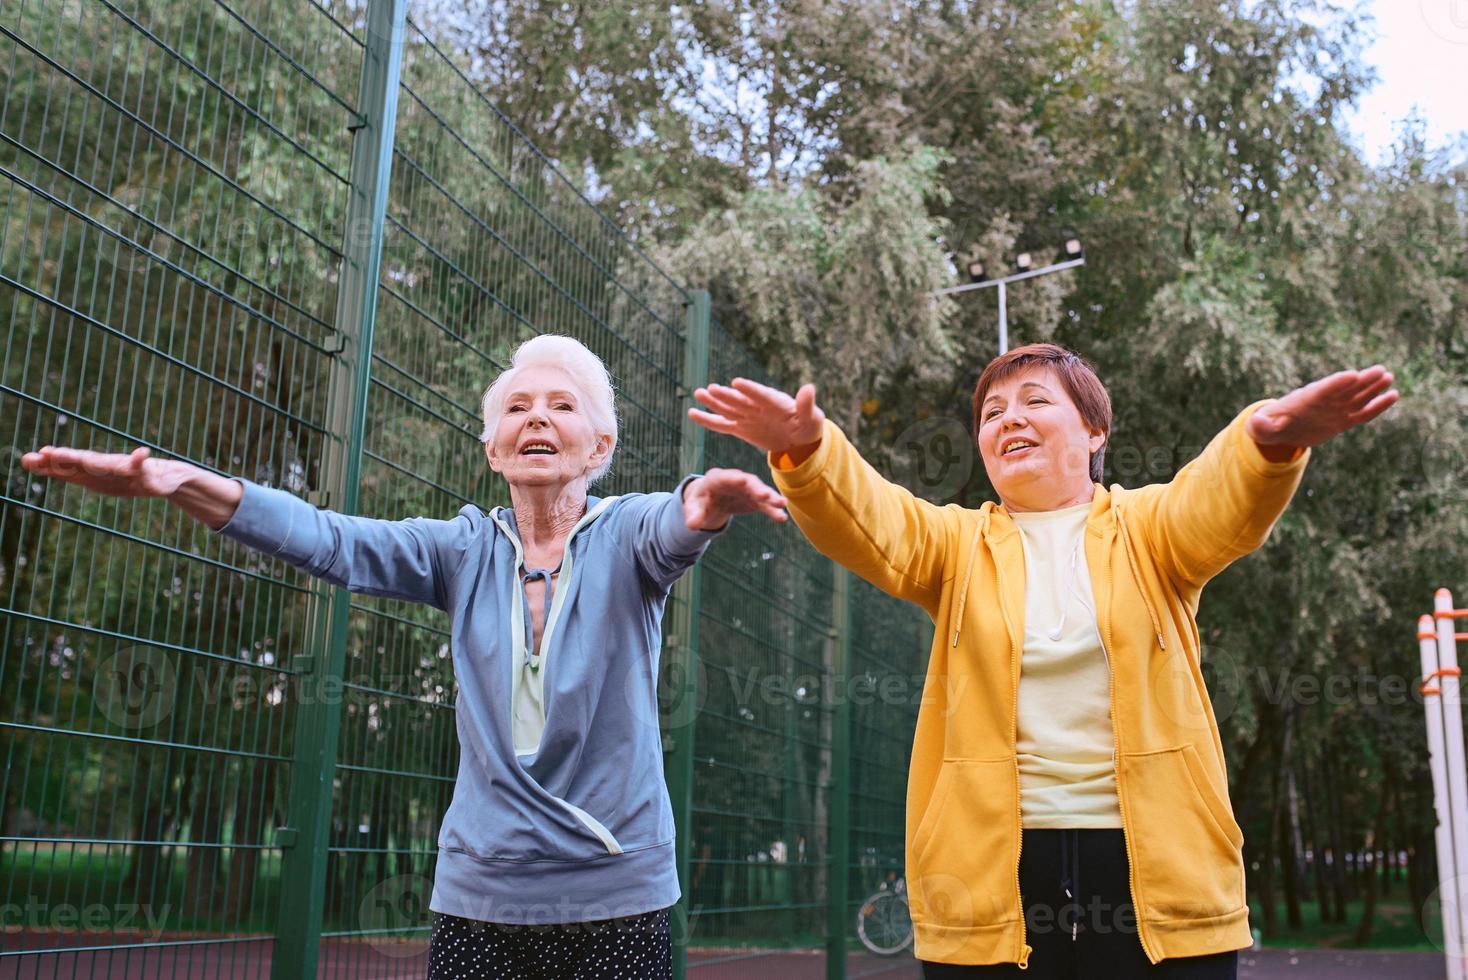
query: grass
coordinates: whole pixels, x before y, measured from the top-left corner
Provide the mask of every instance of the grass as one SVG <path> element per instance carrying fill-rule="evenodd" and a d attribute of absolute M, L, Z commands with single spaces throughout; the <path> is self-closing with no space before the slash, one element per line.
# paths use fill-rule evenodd
<path fill-rule="evenodd" d="M 251 916 L 244 920 L 197 915 L 186 893 L 186 861 L 180 858 L 160 863 L 151 910 L 136 908 L 126 876 L 131 848 L 116 846 L 56 845 L 9 845 L 0 857 L 0 900 L 19 908 L 33 902 L 39 907 L 40 923 L 27 923 L 44 928 L 59 925 L 66 931 L 75 931 L 76 911 L 52 924 L 63 909 L 99 908 L 96 927 L 105 932 L 122 923 L 135 930 L 150 925 L 149 914 L 165 931 L 267 933 L 274 930 L 280 882 L 280 856 L 275 852 L 262 853 Z M 0 926 L 15 928 L 19 911 L 11 907 L 9 916 Z M 227 861 L 221 861 L 220 874 L 227 874 Z"/>
<path fill-rule="evenodd" d="M 1430 902 L 1426 916 L 1420 916 L 1405 895 L 1405 885 L 1398 885 L 1389 898 L 1379 898 L 1370 942 L 1366 948 L 1377 950 L 1436 951 L 1442 947 L 1433 943 L 1423 928 L 1423 922 L 1440 923 L 1436 902 Z M 1276 904 L 1279 928 L 1276 936 L 1263 938 L 1264 948 L 1311 947 L 1335 947 L 1354 948 L 1354 935 L 1364 904 L 1359 900 L 1347 903 L 1346 923 L 1321 921 L 1319 904 L 1313 901 L 1301 901 L 1302 927 L 1296 931 L 1288 927 L 1285 904 L 1282 899 Z M 1257 929 L 1263 929 L 1263 915 L 1257 902 L 1250 901 L 1250 924 Z M 1440 934 L 1440 925 L 1435 931 Z"/>

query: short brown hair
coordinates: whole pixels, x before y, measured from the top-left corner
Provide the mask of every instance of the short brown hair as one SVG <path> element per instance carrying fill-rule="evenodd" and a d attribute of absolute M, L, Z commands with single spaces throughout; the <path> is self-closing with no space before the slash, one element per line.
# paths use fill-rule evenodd
<path fill-rule="evenodd" d="M 1112 409 L 1108 392 L 1090 363 L 1073 351 L 1055 344 L 1038 343 L 1018 347 L 996 358 L 987 365 L 978 380 L 973 394 L 972 413 L 973 436 L 977 444 L 981 423 L 981 409 L 990 389 L 995 385 L 1031 368 L 1048 368 L 1053 371 L 1076 406 L 1083 421 L 1093 430 L 1109 437 L 1112 420 Z M 1090 476 L 1093 482 L 1102 482 L 1104 457 L 1106 446 L 1105 442 L 1090 457 Z"/>

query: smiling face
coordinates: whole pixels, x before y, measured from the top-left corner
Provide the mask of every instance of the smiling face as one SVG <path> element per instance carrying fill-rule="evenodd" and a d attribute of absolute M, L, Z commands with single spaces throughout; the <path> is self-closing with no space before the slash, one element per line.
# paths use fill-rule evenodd
<path fill-rule="evenodd" d="M 977 441 L 988 477 L 1009 511 L 1037 511 L 1058 509 L 1091 500 L 1093 489 L 1090 472 L 1090 457 L 1105 441 L 1105 435 L 1091 431 L 1054 371 L 1047 367 L 1035 367 L 1019 372 L 990 388 L 980 409 Z"/>
<path fill-rule="evenodd" d="M 514 376 L 512 388 L 505 400 L 491 439 L 484 443 L 490 467 L 512 486 L 565 486 L 579 479 L 585 481 L 589 470 L 600 464 L 611 450 L 612 437 L 596 433 L 585 410 L 585 398 L 567 372 L 553 367 L 536 366 L 522 369 Z"/>

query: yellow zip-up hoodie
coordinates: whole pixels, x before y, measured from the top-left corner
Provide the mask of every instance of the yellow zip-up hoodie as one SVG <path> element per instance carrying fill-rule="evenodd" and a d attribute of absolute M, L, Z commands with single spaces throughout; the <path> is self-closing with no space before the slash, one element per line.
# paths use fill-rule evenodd
<path fill-rule="evenodd" d="M 1016 714 L 1024 626 L 1025 562 L 1020 536 L 1006 509 L 988 501 L 977 509 L 932 504 L 885 480 L 863 460 L 835 424 L 827 420 L 818 450 L 797 466 L 782 456 L 770 460 L 773 477 L 795 520 L 818 550 L 890 594 L 922 605 L 937 625 L 916 729 L 907 790 L 906 866 L 917 958 L 952 964 L 1016 963 L 1025 968 L 1029 955 L 1018 878 L 1021 835 Z M 1150 961 L 1228 951 L 1251 945 L 1240 828 L 1232 815 L 1221 743 L 1199 663 L 1200 641 L 1195 619 L 1201 587 L 1230 563 L 1262 545 L 1299 484 L 1310 452 L 1281 463 L 1267 461 L 1244 427 L 1262 401 L 1248 407 L 1169 482 L 1132 489 L 1096 486 L 1083 540 L 1108 667 L 1117 785 L 1140 940 Z"/>

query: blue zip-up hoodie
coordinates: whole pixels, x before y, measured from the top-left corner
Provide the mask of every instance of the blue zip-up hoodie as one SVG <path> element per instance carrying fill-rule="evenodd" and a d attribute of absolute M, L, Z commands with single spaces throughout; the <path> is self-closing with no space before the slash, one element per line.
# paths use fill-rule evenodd
<path fill-rule="evenodd" d="M 245 495 L 220 533 L 352 592 L 425 602 L 446 611 L 452 618 L 452 653 L 459 692 L 456 709 L 461 758 L 453 798 L 442 823 L 431 910 L 472 919 L 514 924 L 573 923 L 637 914 L 673 905 L 680 896 L 675 863 L 673 815 L 664 780 L 656 694 L 663 608 L 671 586 L 701 555 L 716 532 L 690 530 L 683 519 L 682 492 L 691 475 L 675 491 L 588 499 L 586 513 L 570 534 L 541 644 L 545 719 L 538 747 L 516 756 L 511 716 L 515 677 L 527 654 L 520 544 L 511 509 L 464 506 L 453 520 L 412 519 L 397 521 L 352 517 L 317 508 L 291 494 L 242 480 Z"/>

